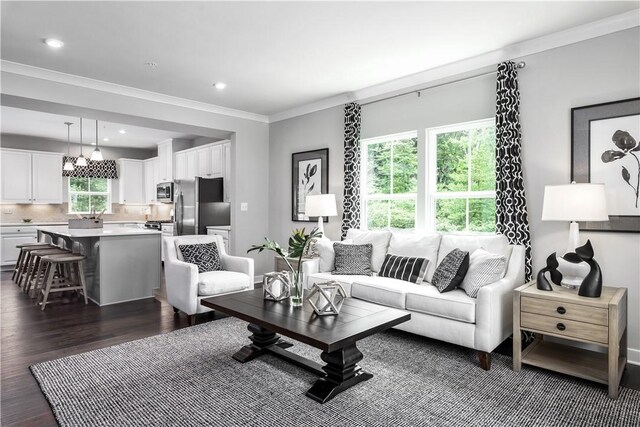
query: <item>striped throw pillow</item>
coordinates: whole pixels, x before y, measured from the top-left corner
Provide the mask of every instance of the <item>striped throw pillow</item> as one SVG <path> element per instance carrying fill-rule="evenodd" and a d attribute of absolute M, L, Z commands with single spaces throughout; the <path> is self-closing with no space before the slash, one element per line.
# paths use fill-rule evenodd
<path fill-rule="evenodd" d="M 393 278 L 418 284 L 422 283 L 426 273 L 429 260 L 425 258 L 401 256 L 386 254 L 384 261 L 379 272 L 379 276 Z"/>
<path fill-rule="evenodd" d="M 506 259 L 504 255 L 490 253 L 482 249 L 477 249 L 470 255 L 468 271 L 459 287 L 463 289 L 467 295 L 473 298 L 477 297 L 479 291 L 482 287 L 500 280 L 505 275 Z"/>

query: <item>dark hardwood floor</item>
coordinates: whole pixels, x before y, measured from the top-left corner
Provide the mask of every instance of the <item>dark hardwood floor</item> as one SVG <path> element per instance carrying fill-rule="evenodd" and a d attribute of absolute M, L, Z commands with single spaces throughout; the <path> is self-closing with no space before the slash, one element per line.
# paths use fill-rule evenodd
<path fill-rule="evenodd" d="M 55 421 L 47 402 L 28 368 L 33 364 L 163 333 L 187 327 L 186 315 L 175 316 L 173 310 L 164 300 L 163 292 L 159 292 L 156 299 L 149 299 L 103 307 L 99 307 L 92 303 L 85 305 L 77 299 L 67 303 L 51 304 L 44 312 L 40 311 L 26 295 L 22 293 L 12 281 L 10 273 L 4 272 L 0 273 L 1 377 L 1 393 L 0 406 L 2 426 L 56 426 Z M 640 366 L 628 365 L 622 385 L 640 390 Z M 198 316 L 196 322 L 200 323 L 224 317 L 219 314 L 208 313 Z M 496 352 L 510 355 L 511 341 L 507 340 Z"/>

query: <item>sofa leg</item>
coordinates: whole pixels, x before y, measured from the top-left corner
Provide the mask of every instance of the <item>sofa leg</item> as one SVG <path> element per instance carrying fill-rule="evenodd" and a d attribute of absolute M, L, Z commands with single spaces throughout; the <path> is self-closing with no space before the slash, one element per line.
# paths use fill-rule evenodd
<path fill-rule="evenodd" d="M 174 314 L 178 314 L 179 313 L 179 309 L 175 307 L 172 307 L 174 312 Z"/>
<path fill-rule="evenodd" d="M 195 323 L 195 314 L 193 315 L 187 315 L 187 319 L 188 323 L 189 326 L 193 326 Z"/>
<path fill-rule="evenodd" d="M 491 362 L 491 354 L 483 351 L 478 351 L 478 356 L 481 368 L 486 371 L 490 370 Z"/>

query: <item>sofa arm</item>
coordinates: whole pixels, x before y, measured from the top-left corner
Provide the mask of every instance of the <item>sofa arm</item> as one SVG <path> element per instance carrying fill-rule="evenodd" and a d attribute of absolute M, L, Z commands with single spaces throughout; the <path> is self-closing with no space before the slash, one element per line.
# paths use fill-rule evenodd
<path fill-rule="evenodd" d="M 254 276 L 254 261 L 252 258 L 233 256 L 225 254 L 221 256 L 222 265 L 225 270 L 230 271 L 243 273 L 248 275 L 250 279 L 250 288 L 253 288 L 255 279 Z"/>
<path fill-rule="evenodd" d="M 475 349 L 482 351 L 491 352 L 508 337 L 512 334 L 513 314 L 513 290 L 524 284 L 524 247 L 514 245 L 507 269 L 507 274 L 500 280 L 480 288 L 476 301 L 476 318 Z"/>
<path fill-rule="evenodd" d="M 319 273 L 320 262 L 320 258 L 313 258 L 313 259 L 305 261 L 302 266 L 303 278 L 303 285 L 304 289 L 308 289 L 308 278 L 307 280 L 308 275 L 313 274 Z"/>
<path fill-rule="evenodd" d="M 198 269 L 196 265 L 176 260 L 170 262 L 165 263 L 165 276 L 166 282 L 167 300 L 169 304 L 189 315 L 197 313 L 198 293 Z"/>

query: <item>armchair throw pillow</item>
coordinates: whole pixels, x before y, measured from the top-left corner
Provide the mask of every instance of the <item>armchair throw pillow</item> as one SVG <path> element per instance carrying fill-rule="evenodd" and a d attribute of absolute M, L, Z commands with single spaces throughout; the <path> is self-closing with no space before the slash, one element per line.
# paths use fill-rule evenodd
<path fill-rule="evenodd" d="M 223 270 L 218 249 L 216 243 L 209 243 L 186 245 L 178 245 L 185 263 L 186 262 L 197 265 L 199 274 L 211 271 L 219 271 Z"/>

